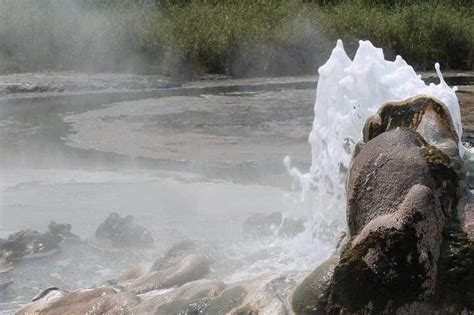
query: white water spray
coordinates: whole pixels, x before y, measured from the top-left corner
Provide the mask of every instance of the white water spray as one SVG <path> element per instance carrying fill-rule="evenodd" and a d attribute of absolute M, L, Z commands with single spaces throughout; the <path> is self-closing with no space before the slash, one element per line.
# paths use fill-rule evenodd
<path fill-rule="evenodd" d="M 358 49 L 353 60 L 348 57 L 343 47 L 342 41 L 339 40 L 327 62 L 319 68 L 319 78 L 314 113 L 313 128 L 309 137 L 312 154 L 312 165 L 309 173 L 303 174 L 291 166 L 289 158 L 285 158 L 285 163 L 291 175 L 299 181 L 304 197 L 313 200 L 310 218 L 312 230 L 321 225 L 320 220 L 336 223 L 341 228 L 345 227 L 345 170 L 349 168 L 352 152 L 356 143 L 362 138 L 362 130 L 367 118 L 375 113 L 386 101 L 398 101 L 421 94 L 433 96 L 445 104 L 449 110 L 458 136 L 462 137 L 462 130 L 460 110 L 455 88 L 450 88 L 443 79 L 439 64 L 434 65 L 441 83 L 426 85 L 419 74 L 398 55 L 394 61 L 385 61 L 382 49 L 376 48 L 368 41 L 360 41 Z M 464 147 L 460 144 L 461 156 Z"/>

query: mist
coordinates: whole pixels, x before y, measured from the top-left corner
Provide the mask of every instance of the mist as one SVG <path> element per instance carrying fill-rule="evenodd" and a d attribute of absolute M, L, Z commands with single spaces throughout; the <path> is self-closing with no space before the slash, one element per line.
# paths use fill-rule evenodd
<path fill-rule="evenodd" d="M 100 2 L 93 1 L 61 0 L 1 0 L 0 5 L 0 70 L 7 72 L 29 72 L 41 70 L 69 70 L 89 72 L 101 72 L 105 71 L 124 72 L 143 71 L 143 59 L 138 50 L 140 38 L 139 34 L 142 12 L 118 4 L 112 9 L 105 9 L 100 7 Z"/>
<path fill-rule="evenodd" d="M 205 14 L 193 21 L 193 4 L 170 5 L 159 1 L 126 1 L 104 2 L 89 0 L 17 0 L 1 0 L 0 5 L 0 72 L 7 73 L 45 71 L 114 72 L 160 74 L 179 79 L 195 78 L 209 73 L 239 76 L 265 76 L 314 74 L 329 54 L 332 42 L 328 37 L 327 31 L 318 26 L 317 13 L 303 14 L 294 13 L 281 21 L 272 21 L 274 25 L 268 38 L 257 39 L 255 34 L 248 34 L 247 27 L 238 21 L 225 21 L 205 22 Z M 213 11 L 212 3 L 202 6 Z M 219 34 L 220 27 L 231 29 Z M 288 7 L 293 10 L 296 5 L 292 3 Z M 197 27 L 196 35 L 192 36 L 193 29 Z M 286 8 L 282 3 L 282 11 Z"/>

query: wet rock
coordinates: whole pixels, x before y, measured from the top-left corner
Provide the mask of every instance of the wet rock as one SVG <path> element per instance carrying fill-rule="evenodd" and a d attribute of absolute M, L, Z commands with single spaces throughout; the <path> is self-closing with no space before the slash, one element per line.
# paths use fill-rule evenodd
<path fill-rule="evenodd" d="M 50 290 L 41 295 L 38 299 L 26 305 L 16 312 L 16 314 L 106 314 L 120 314 L 124 313 L 130 308 L 140 302 L 139 298 L 133 294 L 126 292 L 118 293 L 111 288 L 98 288 L 96 289 L 89 289 L 70 292 L 66 292 L 59 290 Z"/>
<path fill-rule="evenodd" d="M 430 164 L 425 155 L 425 143 L 412 129 L 403 128 L 387 131 L 367 143 L 362 150 L 353 160 L 347 185 L 347 216 L 350 234 L 356 236 L 370 221 L 379 216 L 396 212 L 406 195 L 413 185 L 422 184 L 435 191 L 437 190 L 436 182 L 431 173 L 432 169 Z M 445 172 L 450 176 L 443 180 L 450 181 L 454 190 L 450 193 L 456 196 L 457 179 L 454 172 L 449 173 L 449 163 Z"/>
<path fill-rule="evenodd" d="M 280 212 L 274 212 L 269 214 L 261 213 L 255 213 L 248 217 L 242 224 L 242 231 L 244 235 L 250 238 L 258 238 L 275 236 L 282 237 L 292 237 L 304 231 L 304 221 L 301 219 L 288 217 L 284 218 Z"/>
<path fill-rule="evenodd" d="M 209 303 L 205 310 L 209 314 L 226 314 L 242 304 L 245 298 L 247 293 L 244 287 L 239 285 L 235 285 L 225 290 L 215 299 Z"/>
<path fill-rule="evenodd" d="M 134 280 L 138 278 L 143 276 L 151 270 L 151 265 L 148 263 L 141 263 L 134 266 L 120 275 L 117 279 L 110 280 L 105 284 L 115 285 L 119 285 L 117 286 L 123 287 L 129 284 Z"/>
<path fill-rule="evenodd" d="M 38 258 L 47 256 L 54 253 L 60 249 L 60 242 L 56 236 L 48 232 L 44 233 L 34 230 L 25 230 L 9 235 L 7 239 L 0 239 L 0 257 L 5 267 L 24 258 Z"/>
<path fill-rule="evenodd" d="M 200 247 L 197 244 L 190 240 L 186 240 L 175 243 L 171 246 L 161 255 L 152 262 L 150 263 L 141 263 L 134 266 L 122 274 L 116 279 L 109 280 L 104 284 L 122 288 L 128 287 L 133 283 L 137 284 L 138 281 L 147 281 L 152 282 L 158 285 L 160 276 L 170 272 L 178 266 L 183 266 L 183 260 L 187 257 L 196 254 L 195 256 L 203 257 L 208 264 L 207 258 L 199 254 Z"/>
<path fill-rule="evenodd" d="M 409 192 L 399 207 L 398 211 L 392 214 L 379 216 L 366 225 L 363 229 L 344 250 L 338 264 L 335 268 L 328 301 L 329 309 L 342 311 L 355 312 L 363 310 L 378 313 L 385 311 L 391 312 L 406 304 L 427 300 L 433 296 L 435 288 L 442 231 L 445 219 L 438 202 L 430 189 L 422 185 L 415 185 Z"/>
<path fill-rule="evenodd" d="M 443 231 L 443 242 L 438 266 L 438 276 L 433 303 L 436 309 L 440 309 L 450 314 L 462 314 L 469 310 L 469 314 L 474 313 L 474 243 L 458 224 L 454 223 L 449 223 Z"/>
<path fill-rule="evenodd" d="M 225 286 L 223 282 L 214 280 L 203 279 L 188 283 L 176 289 L 149 299 L 145 299 L 140 304 L 133 308 L 132 313 L 141 314 L 145 313 L 162 314 L 205 314 L 204 310 L 206 309 L 212 299 L 216 297 L 224 290 Z"/>
<path fill-rule="evenodd" d="M 136 247 L 151 246 L 154 241 L 149 231 L 143 227 L 134 223 L 133 220 L 133 216 L 129 215 L 122 218 L 118 213 L 111 213 L 101 225 L 97 229 L 95 235 L 98 240 L 108 242 L 114 247 Z"/>
<path fill-rule="evenodd" d="M 153 270 L 139 277 L 131 282 L 125 289 L 125 290 L 134 292 L 140 294 L 155 290 L 163 289 L 182 285 L 188 282 L 201 279 L 209 273 L 209 261 L 202 255 L 191 254 L 178 261 L 173 265 L 165 269 Z"/>
<path fill-rule="evenodd" d="M 160 267 L 169 266 L 168 268 L 156 270 L 152 268 L 153 264 L 144 264 L 136 267 L 123 275 L 124 287 L 113 288 L 109 286 L 92 289 L 67 292 L 54 287 L 46 289 L 35 297 L 33 301 L 19 310 L 16 314 L 29 314 L 33 313 L 56 314 L 66 313 L 81 314 L 213 314 L 286 314 L 291 312 L 288 297 L 293 290 L 297 282 L 283 277 L 271 278 L 264 276 L 255 279 L 243 281 L 226 285 L 222 281 L 202 279 L 209 271 L 209 266 L 204 256 L 189 253 L 197 248 L 189 242 L 182 242 L 170 247 L 161 258 L 168 257 L 167 263 L 155 265 Z"/>
<path fill-rule="evenodd" d="M 159 257 L 153 262 L 151 266 L 151 270 L 156 271 L 162 269 L 168 268 L 175 264 L 177 260 L 179 260 L 190 254 L 195 253 L 198 248 L 197 244 L 191 240 L 184 240 L 174 244 L 167 249 L 163 255 Z"/>
<path fill-rule="evenodd" d="M 32 302 L 38 301 L 42 299 L 46 296 L 53 292 L 56 294 L 61 293 L 65 293 L 61 291 L 60 288 L 56 287 L 50 287 L 48 288 L 47 288 L 42 291 L 35 296 L 33 297 Z"/>
<path fill-rule="evenodd" d="M 309 274 L 297 288 L 293 294 L 292 303 L 293 310 L 297 314 L 325 314 L 326 306 L 328 302 L 329 291 L 335 267 L 336 267 L 339 261 L 338 255 L 337 255 L 327 260 L 317 267 L 313 272 Z"/>
<path fill-rule="evenodd" d="M 294 288 L 295 282 L 284 277 L 274 278 L 270 278 L 267 276 L 263 276 L 254 279 L 242 281 L 231 285 L 222 292 L 219 298 L 211 302 L 207 310 L 211 314 L 222 314 L 227 312 L 230 314 L 254 314 L 258 311 L 258 314 L 287 314 L 291 313 L 291 308 L 288 301 L 288 296 Z"/>
<path fill-rule="evenodd" d="M 62 243 L 62 242 L 71 243 L 76 243 L 80 242 L 80 238 L 78 236 L 71 232 L 72 228 L 70 224 L 62 223 L 56 223 L 55 221 L 51 221 L 48 227 L 51 234 L 57 237 L 58 241 Z"/>
<path fill-rule="evenodd" d="M 408 128 L 417 132 L 430 146 L 434 147 L 449 157 L 449 162 L 453 170 L 457 171 L 459 177 L 464 177 L 465 173 L 458 148 L 459 139 L 454 127 L 449 111 L 443 103 L 431 97 L 425 96 L 417 96 L 400 102 L 389 102 L 384 104 L 377 113 L 369 118 L 364 126 L 363 135 L 363 140 L 366 143 L 380 134 L 389 130 L 400 128 Z"/>
<path fill-rule="evenodd" d="M 470 220 L 469 192 L 464 184 L 465 174 L 459 154 L 458 140 L 446 107 L 437 100 L 421 96 L 398 103 L 388 103 L 375 115 L 367 120 L 364 130 L 364 143 L 359 144 L 351 164 L 347 185 L 347 217 L 349 230 L 348 241 L 341 250 L 311 273 L 294 292 L 291 305 L 297 314 L 364 313 L 370 314 L 391 313 L 403 314 L 443 312 L 460 313 L 467 310 L 473 311 L 474 290 L 472 286 L 474 268 L 472 262 L 474 255 L 474 245 L 469 238 Z"/>
<path fill-rule="evenodd" d="M 80 238 L 71 232 L 71 225 L 67 224 L 59 224 L 52 221 L 49 226 L 49 231 L 44 233 L 34 230 L 25 230 L 9 235 L 7 239 L 0 239 L 0 272 L 5 272 L 11 269 L 12 264 L 22 259 L 39 258 L 49 256 L 57 252 L 61 248 L 61 244 L 67 241 L 79 242 Z"/>
<path fill-rule="evenodd" d="M 210 315 L 231 314 L 289 314 L 290 310 L 287 298 L 295 283 L 285 278 L 270 279 L 266 277 L 259 278 L 230 284 L 226 286 L 221 282 L 213 280 L 201 280 L 188 283 L 179 288 L 144 301 L 133 308 L 132 313 L 175 314 L 206 314 Z"/>

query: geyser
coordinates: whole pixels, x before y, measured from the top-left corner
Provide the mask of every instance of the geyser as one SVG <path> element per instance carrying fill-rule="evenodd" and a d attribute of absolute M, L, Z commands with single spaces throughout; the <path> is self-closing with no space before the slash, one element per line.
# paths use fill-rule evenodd
<path fill-rule="evenodd" d="M 418 95 L 426 95 L 434 97 L 446 105 L 452 118 L 459 140 L 462 135 L 462 128 L 459 104 L 455 92 L 457 88 L 451 88 L 445 83 L 438 64 L 434 65 L 441 83 L 427 85 L 415 71 L 398 55 L 394 61 L 385 60 L 382 49 L 374 47 L 370 41 L 361 41 L 353 60 L 348 57 L 343 47 L 343 42 L 339 40 L 326 63 L 319 68 L 319 78 L 315 105 L 313 127 L 308 140 L 311 144 L 312 164 L 309 173 L 302 174 L 294 168 L 290 169 L 289 159 L 284 160 L 291 174 L 299 180 L 305 198 L 310 198 L 312 206 L 310 218 L 313 229 L 319 228 L 322 219 L 326 222 L 336 222 L 341 227 L 345 227 L 345 177 L 355 145 L 362 137 L 362 129 L 367 118 L 375 113 L 385 102 L 403 100 Z M 459 142 L 460 153 L 462 157 L 464 148 Z"/>

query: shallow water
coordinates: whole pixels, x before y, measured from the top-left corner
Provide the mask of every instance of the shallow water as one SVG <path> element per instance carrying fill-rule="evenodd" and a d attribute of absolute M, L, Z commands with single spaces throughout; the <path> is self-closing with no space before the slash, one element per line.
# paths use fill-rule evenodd
<path fill-rule="evenodd" d="M 252 213 L 282 212 L 286 216 L 306 217 L 308 205 L 300 199 L 300 193 L 283 165 L 283 157 L 290 154 L 301 168 L 309 168 L 310 153 L 307 137 L 311 127 L 314 89 L 274 89 L 259 91 L 221 91 L 217 93 L 150 98 L 145 91 L 141 100 L 135 92 L 133 100 L 121 96 L 109 97 L 89 93 L 70 95 L 8 95 L 0 99 L 1 167 L 0 198 L 1 216 L 1 237 L 22 229 L 31 228 L 44 231 L 51 220 L 72 224 L 72 231 L 87 241 L 94 241 L 94 231 L 110 212 L 134 215 L 136 222 L 151 230 L 155 241 L 155 248 L 145 250 L 136 249 L 105 252 L 86 244 L 66 246 L 59 254 L 51 257 L 19 263 L 13 271 L 0 275 L 0 282 L 13 281 L 12 285 L 0 292 L 0 310 L 9 311 L 28 301 L 43 288 L 50 286 L 72 289 L 94 286 L 114 277 L 137 262 L 151 260 L 176 241 L 192 238 L 208 247 L 212 262 L 210 277 L 233 281 L 261 274 L 299 273 L 310 270 L 330 253 L 333 243 L 315 240 L 303 233 L 293 240 L 274 238 L 248 240 L 241 230 L 241 223 Z"/>

